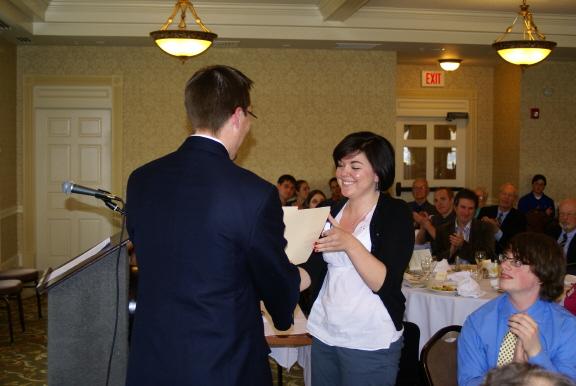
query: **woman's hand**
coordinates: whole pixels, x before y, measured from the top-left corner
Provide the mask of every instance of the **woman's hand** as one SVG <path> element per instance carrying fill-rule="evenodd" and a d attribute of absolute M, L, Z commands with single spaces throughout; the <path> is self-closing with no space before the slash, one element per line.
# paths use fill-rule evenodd
<path fill-rule="evenodd" d="M 329 230 L 324 231 L 321 238 L 316 241 L 314 247 L 314 252 L 323 252 L 344 251 L 348 253 L 352 249 L 362 245 L 351 233 L 343 229 L 337 221 L 330 215 L 328 218 L 332 226 Z"/>

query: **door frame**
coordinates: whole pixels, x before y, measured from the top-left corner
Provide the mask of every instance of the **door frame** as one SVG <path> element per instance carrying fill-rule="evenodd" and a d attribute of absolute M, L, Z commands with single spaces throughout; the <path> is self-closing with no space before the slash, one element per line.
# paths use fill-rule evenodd
<path fill-rule="evenodd" d="M 23 77 L 23 113 L 22 186 L 23 207 L 22 224 L 22 266 L 36 266 L 36 188 L 35 184 L 36 172 L 35 113 L 34 88 L 38 86 L 106 86 L 110 87 L 112 94 L 111 125 L 112 137 L 111 168 L 112 192 L 122 192 L 123 177 L 122 172 L 123 141 L 122 124 L 122 93 L 123 81 L 121 76 L 54 76 L 28 75 Z"/>

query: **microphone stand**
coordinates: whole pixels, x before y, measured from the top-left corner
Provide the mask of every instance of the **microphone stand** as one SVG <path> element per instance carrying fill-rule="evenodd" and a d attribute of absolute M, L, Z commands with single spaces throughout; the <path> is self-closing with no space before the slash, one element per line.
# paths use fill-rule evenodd
<path fill-rule="evenodd" d="M 123 216 L 127 215 L 123 207 L 124 202 L 120 199 L 118 200 L 122 203 L 122 207 L 121 207 L 110 198 L 106 197 L 100 197 L 100 199 L 104 202 L 107 207 L 113 211 L 118 212 Z"/>

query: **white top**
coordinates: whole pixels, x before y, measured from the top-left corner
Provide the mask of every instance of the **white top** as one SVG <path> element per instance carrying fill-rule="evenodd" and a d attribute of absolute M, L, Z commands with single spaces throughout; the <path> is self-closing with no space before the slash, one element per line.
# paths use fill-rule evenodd
<path fill-rule="evenodd" d="M 397 331 L 391 318 L 380 297 L 368 287 L 356 270 L 345 252 L 324 252 L 323 257 L 328 266 L 328 271 L 321 289 L 309 316 L 307 327 L 309 333 L 327 345 L 371 351 L 390 348 L 390 344 L 401 338 L 402 331 Z M 371 250 L 370 225 L 375 206 L 356 227 L 353 234 L 364 246 L 367 250 Z M 340 221 L 344 208 L 336 215 L 336 220 Z"/>

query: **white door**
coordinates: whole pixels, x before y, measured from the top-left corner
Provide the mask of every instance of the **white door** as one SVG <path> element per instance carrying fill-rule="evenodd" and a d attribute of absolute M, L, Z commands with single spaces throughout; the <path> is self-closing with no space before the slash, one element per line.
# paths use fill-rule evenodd
<path fill-rule="evenodd" d="M 88 249 L 98 242 L 112 234 L 115 216 L 102 202 L 91 196 L 74 195 L 67 197 L 62 191 L 62 182 L 71 180 L 78 184 L 90 187 L 111 190 L 111 109 L 44 109 L 40 108 L 35 110 L 36 136 L 36 171 L 37 267 L 41 269 L 57 266 Z"/>

